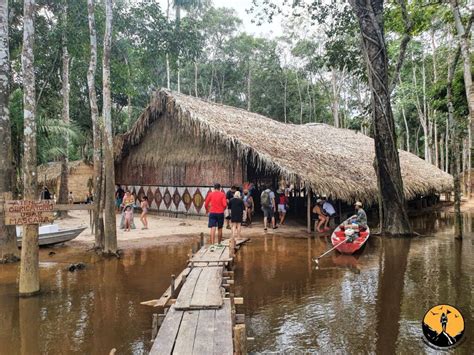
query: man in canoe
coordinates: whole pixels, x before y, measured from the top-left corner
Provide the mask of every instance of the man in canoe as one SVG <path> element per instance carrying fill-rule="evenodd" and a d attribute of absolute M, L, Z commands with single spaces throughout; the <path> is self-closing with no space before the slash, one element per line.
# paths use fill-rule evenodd
<path fill-rule="evenodd" d="M 361 229 L 366 229 L 367 227 L 367 217 L 366 213 L 362 207 L 363 207 L 362 203 L 358 201 L 354 204 L 356 211 L 355 219 L 353 219 L 353 223 L 356 223 L 359 227 Z"/>

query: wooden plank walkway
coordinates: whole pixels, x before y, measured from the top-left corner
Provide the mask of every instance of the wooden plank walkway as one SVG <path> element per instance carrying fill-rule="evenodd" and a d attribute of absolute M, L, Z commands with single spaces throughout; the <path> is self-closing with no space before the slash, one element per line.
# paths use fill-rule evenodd
<path fill-rule="evenodd" d="M 220 355 L 233 354 L 232 316 L 230 299 L 226 299 L 223 304 L 223 308 L 217 309 L 187 310 L 188 311 L 177 310 L 175 306 L 171 306 L 154 342 L 153 346 L 150 352 L 151 355 L 187 354 L 204 355 L 213 354 Z"/>
<path fill-rule="evenodd" d="M 221 290 L 223 267 L 195 267 L 192 270 L 182 288 L 176 301 L 175 308 L 180 310 L 218 308 L 222 307 L 223 301 L 223 294 Z"/>
<path fill-rule="evenodd" d="M 186 354 L 206 355 L 210 354 L 229 355 L 234 354 L 233 328 L 235 320 L 235 309 L 234 302 L 237 303 L 237 299 L 232 298 L 225 298 L 225 288 L 234 282 L 226 281 L 229 277 L 224 278 L 224 273 L 227 267 L 232 264 L 233 259 L 230 255 L 229 245 L 228 241 L 220 246 L 204 246 L 190 258 L 188 267 L 178 276 L 180 289 L 176 300 L 172 299 L 173 295 L 169 288 L 159 300 L 146 301 L 141 304 L 154 306 L 159 305 L 165 307 L 172 304 L 165 316 L 149 354 L 157 355 Z M 236 248 L 243 243 L 249 239 L 241 239 L 236 241 Z"/>
<path fill-rule="evenodd" d="M 202 247 L 190 260 L 191 265 L 197 265 L 201 266 L 204 263 L 212 263 L 218 265 L 223 265 L 232 261 L 234 259 L 230 257 L 229 246 L 223 244 L 220 246 Z"/>

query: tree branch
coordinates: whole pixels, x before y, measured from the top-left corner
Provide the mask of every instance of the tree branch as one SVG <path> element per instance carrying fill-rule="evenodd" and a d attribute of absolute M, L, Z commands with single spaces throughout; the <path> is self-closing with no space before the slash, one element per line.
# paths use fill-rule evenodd
<path fill-rule="evenodd" d="M 401 8 L 403 21 L 404 22 L 405 32 L 400 45 L 400 50 L 396 66 L 389 87 L 389 92 L 391 93 L 396 85 L 397 79 L 401 70 L 406 54 L 407 46 L 411 39 L 411 33 L 413 26 L 413 22 L 412 22 L 407 10 L 405 0 L 397 0 Z"/>

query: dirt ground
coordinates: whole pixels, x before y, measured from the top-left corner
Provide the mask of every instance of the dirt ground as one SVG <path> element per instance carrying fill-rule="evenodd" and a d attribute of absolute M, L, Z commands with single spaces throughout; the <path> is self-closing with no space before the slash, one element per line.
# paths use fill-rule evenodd
<path fill-rule="evenodd" d="M 204 233 L 207 241 L 209 230 L 207 226 L 207 218 L 194 219 L 188 218 L 177 218 L 154 215 L 148 215 L 149 230 L 143 230 L 137 213 L 134 218 L 136 229 L 126 232 L 118 228 L 120 221 L 120 215 L 117 215 L 117 236 L 119 249 L 138 248 L 142 248 L 179 243 L 183 241 L 192 239 L 199 240 L 201 233 Z M 77 247 L 87 249 L 92 248 L 94 244 L 94 236 L 91 232 L 89 224 L 89 211 L 70 211 L 68 218 L 55 221 L 62 228 L 75 228 L 87 225 L 87 229 L 83 232 L 75 239 L 67 243 L 70 247 Z M 264 233 L 273 234 L 291 234 L 306 235 L 305 227 L 297 224 L 291 224 L 282 226 L 275 230 L 270 229 Z M 242 227 L 242 237 L 248 237 L 264 234 L 262 222 L 256 222 L 250 227 Z M 224 227 L 223 235 L 225 239 L 231 237 L 231 231 Z"/>
<path fill-rule="evenodd" d="M 179 218 L 160 216 L 152 214 L 148 216 L 149 230 L 142 230 L 142 225 L 139 219 L 139 215 L 135 214 L 135 220 L 136 229 L 126 232 L 118 228 L 121 216 L 117 214 L 117 234 L 119 249 L 142 248 L 179 243 L 193 239 L 198 241 L 202 232 L 208 240 L 209 231 L 207 224 L 207 218 L 203 217 L 199 218 Z M 69 246 L 84 249 L 91 249 L 94 245 L 94 236 L 91 232 L 89 224 L 89 211 L 70 211 L 68 218 L 55 221 L 62 228 L 73 228 L 87 225 L 87 229 L 83 232 L 75 239 L 67 243 Z M 261 236 L 265 233 L 296 237 L 307 237 L 305 226 L 301 224 L 296 223 L 289 219 L 288 225 L 282 226 L 275 230 L 270 229 L 266 232 L 263 231 L 263 225 L 261 221 L 254 222 L 251 227 L 242 227 L 242 237 L 250 237 Z M 474 211 L 474 199 L 462 202 L 462 211 Z M 442 207 L 441 210 L 448 212 L 454 212 L 454 206 L 451 204 Z M 231 231 L 224 227 L 224 239 L 231 237 Z"/>

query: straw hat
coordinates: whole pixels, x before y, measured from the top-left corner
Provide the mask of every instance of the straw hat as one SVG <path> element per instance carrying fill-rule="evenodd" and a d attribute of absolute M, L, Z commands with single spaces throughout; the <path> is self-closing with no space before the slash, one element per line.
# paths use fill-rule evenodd
<path fill-rule="evenodd" d="M 356 206 L 361 207 L 364 205 L 359 201 L 358 201 L 353 205 Z"/>

